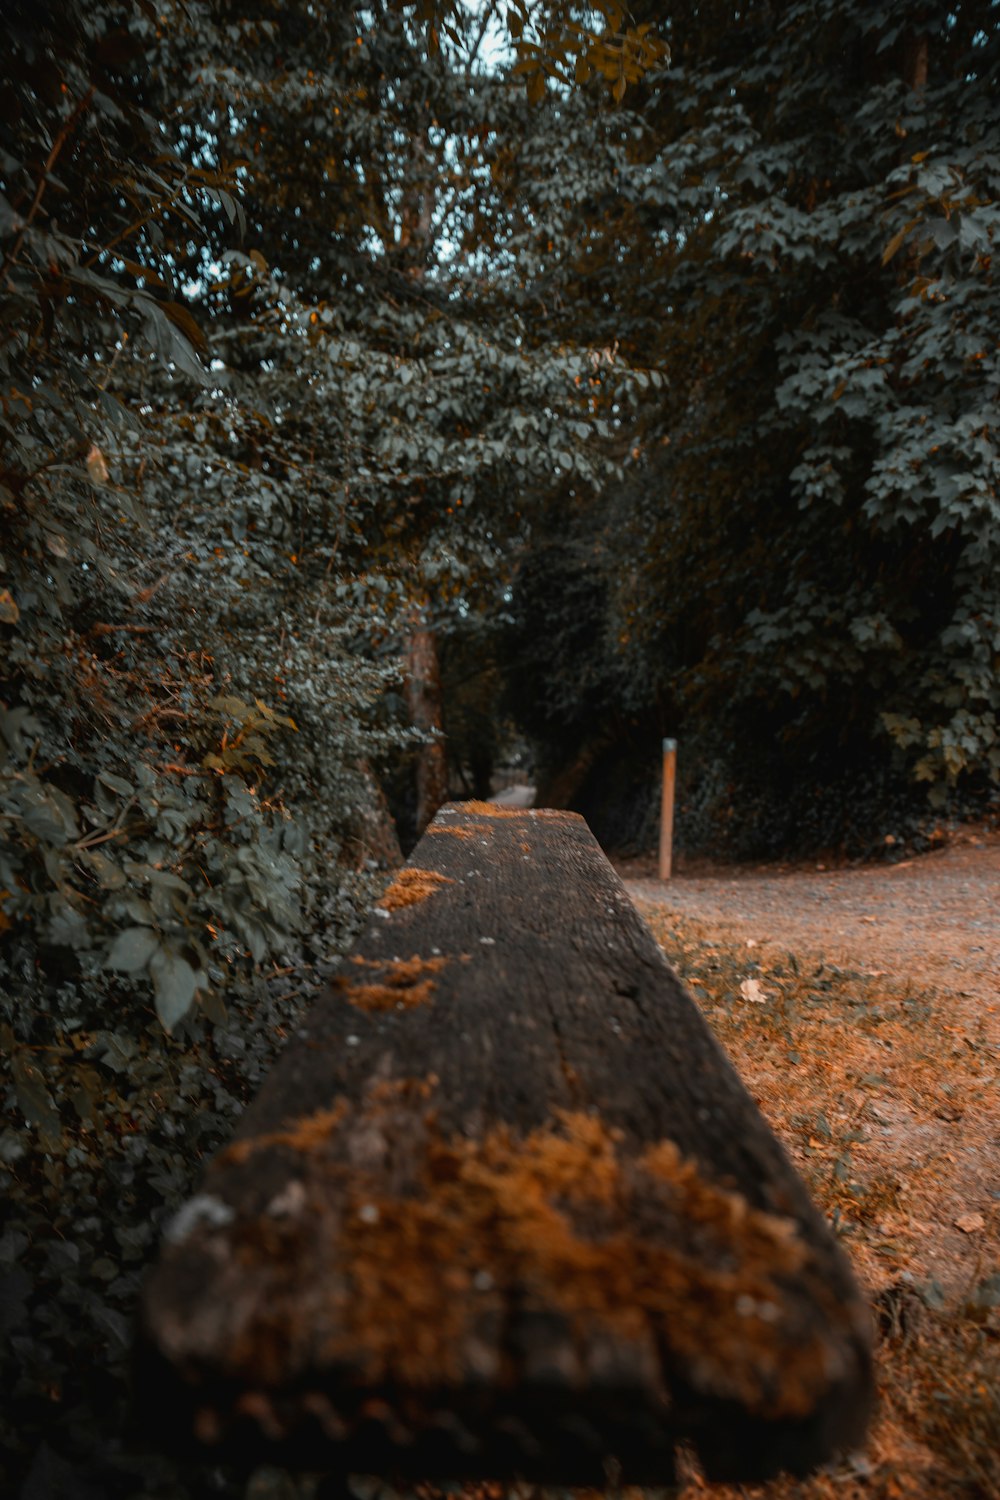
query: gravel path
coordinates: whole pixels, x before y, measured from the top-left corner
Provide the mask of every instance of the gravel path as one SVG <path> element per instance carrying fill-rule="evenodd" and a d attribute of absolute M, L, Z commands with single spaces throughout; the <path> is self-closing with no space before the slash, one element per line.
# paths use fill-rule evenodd
<path fill-rule="evenodd" d="M 985 1002 L 1000 1022 L 1000 834 L 984 833 L 936 852 L 892 865 L 825 870 L 818 867 L 717 867 L 708 873 L 680 874 L 667 883 L 654 879 L 641 864 L 622 865 L 619 869 L 634 899 L 716 925 L 729 936 L 756 944 L 819 952 L 832 961 L 953 993 L 956 997 Z"/>

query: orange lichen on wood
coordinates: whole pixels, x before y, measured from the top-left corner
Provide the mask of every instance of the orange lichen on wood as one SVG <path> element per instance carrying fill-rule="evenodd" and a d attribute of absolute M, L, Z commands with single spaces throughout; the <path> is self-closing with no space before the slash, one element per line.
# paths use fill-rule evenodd
<path fill-rule="evenodd" d="M 426 833 L 434 835 L 447 835 L 462 839 L 471 839 L 477 837 L 476 830 L 464 826 L 434 823 L 427 828 Z"/>
<path fill-rule="evenodd" d="M 433 980 L 428 979 L 416 984 L 401 987 L 388 984 L 372 984 L 344 985 L 341 990 L 348 1002 L 363 1010 L 370 1012 L 384 1011 L 398 1008 L 407 1009 L 427 1003 L 436 987 Z"/>
<path fill-rule="evenodd" d="M 651 1335 L 689 1363 L 705 1389 L 774 1416 L 804 1414 L 830 1379 L 828 1344 L 807 1332 L 789 1336 L 781 1278 L 804 1268 L 810 1254 L 786 1222 L 761 1213 L 699 1177 L 696 1167 L 663 1150 L 647 1164 L 620 1159 L 616 1135 L 590 1116 L 566 1113 L 556 1125 L 521 1139 L 500 1127 L 481 1141 L 429 1142 L 426 1178 L 420 1198 L 375 1199 L 371 1223 L 349 1215 L 338 1254 L 351 1271 L 341 1353 L 364 1351 L 369 1377 L 422 1384 L 454 1368 L 465 1336 L 471 1335 L 469 1291 L 477 1268 L 488 1267 L 496 1287 L 529 1295 L 530 1304 L 563 1314 L 579 1341 L 601 1325 L 629 1341 Z M 675 1233 L 670 1244 L 621 1228 L 631 1203 L 646 1199 L 657 1188 Z M 576 1227 L 579 1219 L 604 1227 L 596 1235 Z M 821 1302 L 825 1294 L 821 1282 L 811 1289 Z"/>
<path fill-rule="evenodd" d="M 436 987 L 435 980 L 427 976 L 439 973 L 448 961 L 444 956 L 425 958 L 415 955 L 408 960 L 389 960 L 382 962 L 357 958 L 353 962 L 384 970 L 382 982 L 356 983 L 341 978 L 338 985 L 341 992 L 350 1003 L 366 1011 L 378 1011 L 416 1006 L 428 1002 Z"/>
<path fill-rule="evenodd" d="M 349 961 L 356 966 L 382 970 L 387 974 L 387 983 L 411 984 L 427 974 L 439 973 L 450 960 L 444 955 L 425 957 L 415 954 L 408 959 L 385 960 L 381 959 L 367 959 L 361 956 L 355 956 Z"/>
<path fill-rule="evenodd" d="M 435 871 L 412 867 L 406 867 L 399 873 L 383 895 L 378 904 L 382 909 L 390 911 L 406 907 L 421 902 L 431 895 L 436 888 L 445 883 L 453 883 L 449 878 Z"/>
<path fill-rule="evenodd" d="M 498 1125 L 482 1139 L 440 1138 L 429 1115 L 419 1118 L 388 1095 L 369 1099 L 351 1130 L 376 1132 L 389 1159 L 413 1163 L 405 1188 L 387 1192 L 381 1172 L 354 1170 L 346 1181 L 335 1164 L 313 1159 L 307 1185 L 315 1213 L 291 1260 L 272 1256 L 254 1268 L 268 1278 L 256 1335 L 252 1317 L 238 1340 L 240 1362 L 247 1369 L 270 1355 L 270 1329 L 283 1328 L 288 1352 L 281 1379 L 294 1381 L 308 1365 L 347 1363 L 365 1380 L 419 1389 L 461 1379 L 464 1341 L 476 1339 L 483 1318 L 510 1317 L 512 1308 L 558 1315 L 584 1361 L 590 1337 L 637 1341 L 669 1351 L 701 1391 L 773 1419 L 808 1414 L 838 1375 L 837 1359 L 849 1360 L 855 1330 L 839 1307 L 814 1251 L 800 1238 L 795 1223 L 751 1207 L 742 1197 L 707 1180 L 668 1140 L 631 1155 L 623 1135 L 592 1114 L 561 1111 L 552 1123 L 525 1136 Z M 300 1326 L 299 1306 L 308 1306 L 313 1324 Z"/>
<path fill-rule="evenodd" d="M 708 1193 L 695 1163 L 683 1159 L 675 1143 L 666 1139 L 649 1148 L 638 1160 L 638 1165 L 660 1182 L 668 1185 L 677 1199 L 686 1224 L 706 1227 L 719 1239 L 739 1239 L 743 1258 L 765 1259 L 777 1273 L 792 1273 L 802 1268 L 808 1256 L 808 1250 L 799 1237 L 794 1221 L 788 1218 L 751 1209 L 743 1195 L 713 1185 Z"/>
<path fill-rule="evenodd" d="M 482 801 L 470 800 L 456 805 L 462 814 L 470 814 L 478 817 L 499 818 L 543 819 L 565 821 L 580 821 L 579 815 L 572 812 L 549 808 L 529 809 L 508 807 L 503 805 Z"/>
<path fill-rule="evenodd" d="M 438 1075 L 431 1073 L 425 1077 L 379 1078 L 366 1088 L 365 1102 L 369 1111 L 374 1108 L 383 1109 L 413 1102 L 426 1102 L 432 1097 L 440 1082 Z"/>
<path fill-rule="evenodd" d="M 257 1151 L 274 1146 L 287 1146 L 299 1151 L 308 1152 L 329 1139 L 342 1123 L 349 1112 L 349 1103 L 341 1097 L 329 1108 L 320 1110 L 294 1121 L 285 1129 L 237 1141 L 220 1153 L 218 1161 L 230 1163 L 242 1163 Z"/>

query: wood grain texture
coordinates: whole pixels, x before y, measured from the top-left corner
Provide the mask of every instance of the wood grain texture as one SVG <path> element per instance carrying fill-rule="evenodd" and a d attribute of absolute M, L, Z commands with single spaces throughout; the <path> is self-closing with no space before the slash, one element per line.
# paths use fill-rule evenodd
<path fill-rule="evenodd" d="M 510 811 L 473 803 L 444 808 L 374 913 L 358 948 L 293 1038 L 230 1145 L 210 1165 L 200 1192 L 175 1220 L 143 1298 L 138 1372 L 144 1408 L 155 1426 L 159 1412 L 223 1454 L 420 1477 L 509 1477 L 597 1485 L 612 1471 L 629 1483 L 668 1484 L 677 1440 L 692 1441 L 710 1478 L 755 1479 L 785 1468 L 803 1472 L 863 1436 L 872 1397 L 869 1318 L 843 1255 L 779 1145 L 642 922 L 583 821 L 570 813 Z"/>

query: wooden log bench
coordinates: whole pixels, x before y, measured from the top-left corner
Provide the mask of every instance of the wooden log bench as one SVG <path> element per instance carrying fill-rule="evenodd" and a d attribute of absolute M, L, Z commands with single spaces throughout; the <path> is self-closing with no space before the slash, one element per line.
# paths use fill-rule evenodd
<path fill-rule="evenodd" d="M 138 1360 L 140 1401 L 172 1446 L 182 1431 L 221 1457 L 274 1462 L 313 1471 L 600 1485 L 610 1473 L 631 1484 L 670 1484 L 676 1443 L 693 1444 L 709 1479 L 757 1480 L 783 1468 L 802 1473 L 862 1439 L 872 1398 L 869 1315 L 835 1239 L 580 817 L 472 804 L 446 806 L 385 894 L 353 956 L 301 1025 L 229 1144 L 209 1166 L 199 1192 L 174 1219 L 144 1293 Z"/>

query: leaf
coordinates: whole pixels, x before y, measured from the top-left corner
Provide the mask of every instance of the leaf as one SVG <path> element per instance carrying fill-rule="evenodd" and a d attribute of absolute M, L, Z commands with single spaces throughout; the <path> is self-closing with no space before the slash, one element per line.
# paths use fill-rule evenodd
<path fill-rule="evenodd" d="M 178 332 L 184 313 L 190 319 L 190 315 L 177 304 L 159 302 L 151 296 L 140 293 L 134 299 L 145 319 L 146 329 L 157 352 L 163 359 L 171 361 L 181 370 L 203 385 L 208 383 L 209 375 L 197 358 L 185 328 Z"/>
<path fill-rule="evenodd" d="M 105 967 L 124 972 L 137 972 L 145 969 L 158 947 L 159 939 L 155 931 L 150 928 L 137 926 L 126 929 L 117 935 L 106 960 Z"/>
<path fill-rule="evenodd" d="M 207 1019 L 214 1025 L 225 1025 L 228 1018 L 228 1012 L 223 998 L 215 991 L 209 988 L 205 988 L 201 990 L 200 1001 L 202 1010 Z"/>
<path fill-rule="evenodd" d="M 103 771 L 98 773 L 99 780 L 112 790 L 123 796 L 133 796 L 136 789 L 128 782 L 121 777 L 111 772 Z"/>
<path fill-rule="evenodd" d="M 218 696 L 209 702 L 209 706 L 235 719 L 245 720 L 251 712 L 250 706 L 234 695 L 229 694 Z"/>
<path fill-rule="evenodd" d="M 199 354 L 207 353 L 207 343 L 203 331 L 189 310 L 180 303 L 169 301 L 158 304 L 162 311 Z M 229 197 L 223 193 L 224 198 Z"/>
<path fill-rule="evenodd" d="M 530 75 L 527 85 L 527 96 L 530 104 L 537 105 L 546 94 L 546 81 L 544 73 L 540 69 Z"/>
<path fill-rule="evenodd" d="M 59 1136 L 61 1129 L 61 1121 L 42 1074 L 25 1059 L 21 1053 L 15 1053 L 12 1068 L 18 1107 L 29 1124 L 37 1127 L 50 1136 Z"/>
<path fill-rule="evenodd" d="M 54 798 L 37 788 L 29 787 L 21 791 L 20 802 L 24 825 L 34 837 L 57 847 L 64 847 L 70 836 L 58 804 Z"/>
<path fill-rule="evenodd" d="M 128 1348 L 131 1340 L 131 1325 L 129 1321 L 123 1314 L 112 1308 L 105 1305 L 99 1305 L 94 1308 L 93 1317 L 96 1324 L 104 1329 L 111 1339 L 112 1344 L 123 1350 Z"/>
<path fill-rule="evenodd" d="M 893 258 L 900 248 L 913 226 L 915 221 L 911 221 L 893 236 L 883 252 L 881 263 L 884 266 Z"/>
<path fill-rule="evenodd" d="M 41 735 L 42 726 L 26 707 L 19 706 L 6 712 L 0 711 L 0 734 L 10 751 L 17 756 L 25 749 L 24 734 Z"/>
<path fill-rule="evenodd" d="M 739 990 L 742 997 L 749 1002 L 757 1004 L 766 1004 L 768 998 L 759 981 L 754 978 L 747 978 L 740 982 Z"/>
<path fill-rule="evenodd" d="M 90 481 L 96 485 L 106 485 L 109 481 L 109 472 L 103 454 L 96 444 L 92 444 L 86 458 L 86 464 Z"/>
<path fill-rule="evenodd" d="M 254 700 L 257 707 L 263 714 L 266 719 L 289 728 L 297 732 L 298 728 L 293 718 L 289 716 L 282 715 L 271 709 L 259 698 Z"/>
<path fill-rule="evenodd" d="M 84 851 L 83 856 L 94 872 L 101 888 L 107 890 L 117 890 L 126 885 L 126 877 L 116 864 L 99 850 Z"/>
<path fill-rule="evenodd" d="M 155 954 L 150 964 L 150 970 L 153 980 L 157 1015 L 168 1034 L 190 1010 L 195 994 L 202 980 L 200 975 L 173 949 L 163 945 Z"/>
<path fill-rule="evenodd" d="M 80 1119 L 85 1123 L 92 1123 L 100 1118 L 98 1106 L 102 1096 L 101 1080 L 95 1069 L 84 1064 L 76 1072 L 75 1084 L 71 1096 L 71 1101 Z"/>
<path fill-rule="evenodd" d="M 3 588 L 0 592 L 0 623 L 13 625 L 17 623 L 20 617 L 20 610 L 9 590 Z"/>

